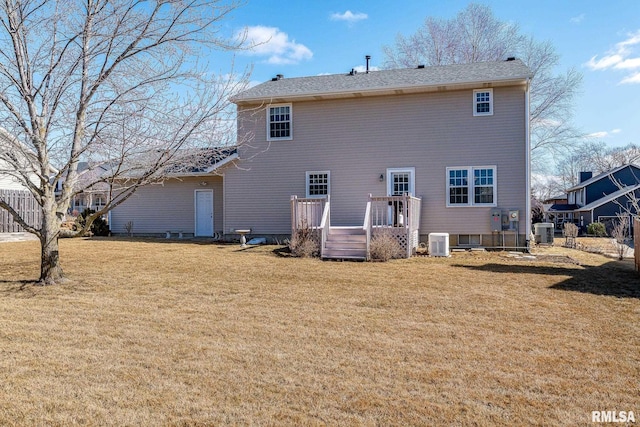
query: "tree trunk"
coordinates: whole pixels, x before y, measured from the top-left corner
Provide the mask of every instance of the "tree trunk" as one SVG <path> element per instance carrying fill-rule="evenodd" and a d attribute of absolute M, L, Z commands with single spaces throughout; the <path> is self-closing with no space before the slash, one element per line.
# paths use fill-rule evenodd
<path fill-rule="evenodd" d="M 60 228 L 60 221 L 55 212 L 55 209 L 47 209 L 43 209 L 42 232 L 40 237 L 41 247 L 41 272 L 39 282 L 43 285 L 53 285 L 62 281 L 63 277 L 63 272 L 59 262 L 59 247 L 58 240 Z"/>

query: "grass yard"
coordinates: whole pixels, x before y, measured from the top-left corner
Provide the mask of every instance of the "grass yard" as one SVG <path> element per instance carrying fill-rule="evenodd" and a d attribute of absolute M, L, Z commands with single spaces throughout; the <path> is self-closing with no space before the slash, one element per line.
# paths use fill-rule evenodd
<path fill-rule="evenodd" d="M 543 249 L 537 261 L 509 258 L 506 253 L 462 253 L 446 259 L 418 257 L 386 263 L 327 262 L 278 256 L 271 245 L 241 251 L 239 247 L 183 241 L 61 240 L 63 267 L 71 281 L 63 286 L 37 287 L 30 283 L 38 277 L 39 250 L 37 242 L 3 243 L 0 248 L 0 425 L 219 425 L 224 424 L 295 425 L 585 425 L 591 422 L 591 410 L 632 411 L 640 419 L 640 280 L 630 261 L 619 262 L 598 255 L 558 248 Z"/>

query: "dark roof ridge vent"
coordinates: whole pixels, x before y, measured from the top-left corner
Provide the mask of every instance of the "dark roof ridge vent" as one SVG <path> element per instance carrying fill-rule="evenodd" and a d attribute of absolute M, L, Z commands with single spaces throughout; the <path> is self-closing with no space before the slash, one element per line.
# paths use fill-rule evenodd
<path fill-rule="evenodd" d="M 277 74 L 276 77 L 275 77 L 270 80 L 275 81 L 277 81 L 283 79 L 284 79 L 284 75 L 282 74 Z"/>
<path fill-rule="evenodd" d="M 419 64 L 417 67 L 417 69 L 424 69 L 425 67 L 425 65 L 423 64 Z"/>
<path fill-rule="evenodd" d="M 516 59 L 516 57 L 510 56 L 512 57 L 507 57 L 506 61 L 515 61 Z"/>

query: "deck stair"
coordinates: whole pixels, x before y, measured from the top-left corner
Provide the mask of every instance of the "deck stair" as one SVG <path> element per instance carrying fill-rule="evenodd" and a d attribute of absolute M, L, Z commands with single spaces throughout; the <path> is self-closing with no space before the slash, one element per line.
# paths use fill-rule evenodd
<path fill-rule="evenodd" d="M 327 259 L 341 259 L 364 260 L 367 258 L 367 239 L 366 232 L 361 226 L 347 227 L 338 227 L 332 226 L 329 230 L 328 234 L 322 254 L 322 258 Z"/>

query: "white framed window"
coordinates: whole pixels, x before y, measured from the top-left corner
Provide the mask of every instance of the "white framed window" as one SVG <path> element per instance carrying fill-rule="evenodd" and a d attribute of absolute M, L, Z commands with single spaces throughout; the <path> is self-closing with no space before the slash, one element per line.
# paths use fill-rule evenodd
<path fill-rule="evenodd" d="M 267 107 L 267 140 L 271 141 L 278 140 L 292 140 L 292 104 L 274 104 Z"/>
<path fill-rule="evenodd" d="M 447 179 L 447 207 L 468 206 L 497 206 L 497 181 L 496 166 L 479 166 L 477 167 L 450 167 L 446 169 Z"/>
<path fill-rule="evenodd" d="M 307 171 L 306 174 L 306 198 L 321 198 L 325 197 L 330 194 L 330 171 Z"/>
<path fill-rule="evenodd" d="M 488 116 L 493 115 L 493 89 L 479 89 L 473 91 L 473 116 Z"/>

